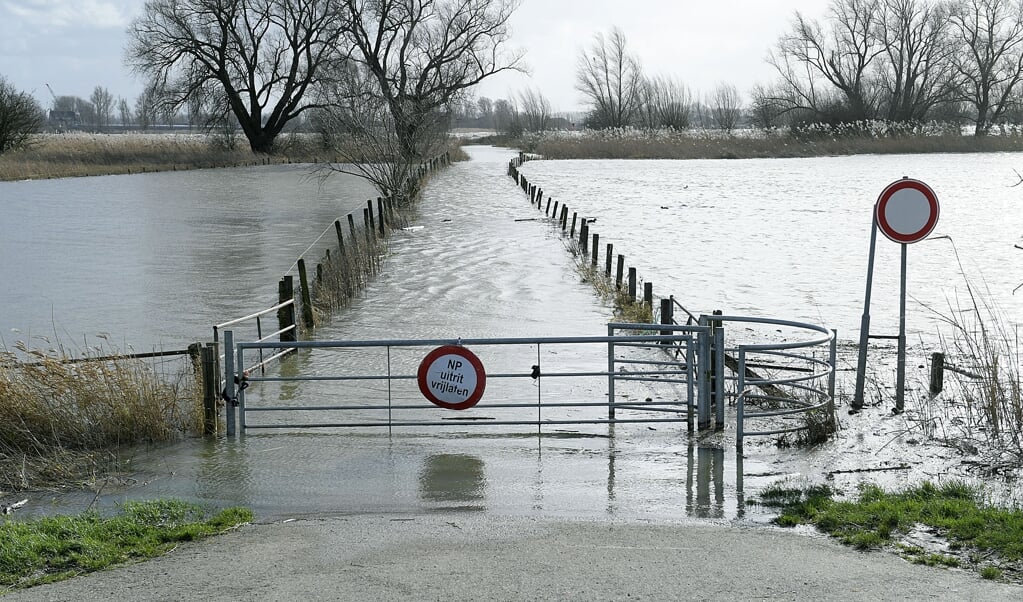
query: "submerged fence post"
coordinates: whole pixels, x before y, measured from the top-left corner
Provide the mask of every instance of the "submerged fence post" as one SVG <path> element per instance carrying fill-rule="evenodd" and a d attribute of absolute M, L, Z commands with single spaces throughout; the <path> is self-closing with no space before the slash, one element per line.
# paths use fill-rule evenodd
<path fill-rule="evenodd" d="M 673 309 L 672 300 L 670 299 L 661 299 L 660 320 L 660 324 L 669 325 L 673 324 Z M 669 335 L 673 334 L 673 331 L 667 331 L 663 330 L 658 333 L 661 335 Z M 662 344 L 671 344 L 666 341 Z"/>
<path fill-rule="evenodd" d="M 599 233 L 594 233 L 592 237 L 592 258 L 591 262 L 594 267 L 598 265 L 599 239 Z"/>
<path fill-rule="evenodd" d="M 615 283 L 617 289 L 621 289 L 623 281 L 624 269 L 625 260 L 624 255 L 620 254 L 617 257 L 616 279 Z"/>
<path fill-rule="evenodd" d="M 936 352 L 931 355 L 929 394 L 936 395 L 942 391 L 943 387 L 944 354 L 940 352 Z"/>
<path fill-rule="evenodd" d="M 628 271 L 628 293 L 630 302 L 636 303 L 637 298 L 637 269 L 634 267 L 630 267 Z"/>
<path fill-rule="evenodd" d="M 336 220 L 334 222 L 338 244 L 340 257 L 340 261 L 344 262 L 345 254 L 345 250 L 340 220 Z"/>
<path fill-rule="evenodd" d="M 278 320 L 280 333 L 280 341 L 285 342 L 297 341 L 296 324 L 296 314 L 294 302 L 293 276 L 289 275 L 283 277 L 279 284 L 279 305 L 291 300 L 292 302 L 289 306 L 278 308 Z"/>
<path fill-rule="evenodd" d="M 584 217 L 580 227 L 580 233 L 579 240 L 581 257 L 585 260 L 585 258 L 588 253 L 589 236 L 588 233 L 588 224 Z"/>
<path fill-rule="evenodd" d="M 652 315 L 653 307 L 653 282 L 644 282 L 644 303 L 651 312 Z"/>
<path fill-rule="evenodd" d="M 351 236 L 353 241 L 357 241 L 357 236 L 353 213 L 349 213 L 347 216 L 347 220 L 350 228 Z"/>
<path fill-rule="evenodd" d="M 613 243 L 608 243 L 606 247 L 606 255 L 605 276 L 610 277 L 612 273 L 613 251 Z"/>
<path fill-rule="evenodd" d="M 218 381 L 216 367 L 218 352 L 216 345 L 208 345 L 199 348 L 200 361 L 202 377 L 203 403 L 203 435 L 212 435 L 217 433 L 217 404 L 218 398 L 217 391 Z"/>
<path fill-rule="evenodd" d="M 385 230 L 386 225 L 385 221 L 384 202 L 382 197 L 377 197 L 377 206 L 379 226 L 379 233 L 382 239 L 386 235 Z"/>
<path fill-rule="evenodd" d="M 302 310 L 303 322 L 305 326 L 310 328 L 314 327 L 314 319 L 311 298 L 311 294 L 304 258 L 298 258 L 298 265 L 300 281 L 302 304 Z"/>

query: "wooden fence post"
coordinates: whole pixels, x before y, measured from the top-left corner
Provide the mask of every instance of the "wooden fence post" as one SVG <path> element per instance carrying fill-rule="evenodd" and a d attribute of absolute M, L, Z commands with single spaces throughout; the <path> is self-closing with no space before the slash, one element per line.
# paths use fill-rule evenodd
<path fill-rule="evenodd" d="M 592 237 L 592 266 L 596 267 L 598 263 L 599 243 L 599 233 L 594 233 Z"/>
<path fill-rule="evenodd" d="M 550 210 L 551 208 L 551 204 L 553 199 L 550 197 L 548 197 L 545 210 L 545 215 L 549 215 Z"/>
<path fill-rule="evenodd" d="M 365 225 L 367 229 L 371 231 L 375 231 L 376 227 L 373 212 L 373 201 L 368 199 L 366 213 L 364 213 L 365 220 Z"/>
<path fill-rule="evenodd" d="M 340 220 L 336 220 L 334 222 L 338 244 L 339 249 L 340 261 L 344 263 L 345 255 L 345 250 Z"/>
<path fill-rule="evenodd" d="M 629 300 L 634 303 L 637 301 L 637 269 L 634 267 L 630 267 L 628 271 L 628 290 Z"/>
<path fill-rule="evenodd" d="M 610 277 L 612 273 L 613 251 L 613 243 L 608 243 L 606 247 L 606 255 L 605 276 Z"/>
<path fill-rule="evenodd" d="M 203 403 L 203 435 L 213 435 L 217 433 L 218 411 L 217 407 L 219 396 L 217 391 L 219 382 L 217 375 L 218 350 L 213 344 L 199 348 L 202 377 Z"/>
<path fill-rule="evenodd" d="M 617 257 L 616 280 L 616 288 L 621 289 L 623 280 L 625 259 L 623 254 L 619 254 Z"/>
<path fill-rule="evenodd" d="M 652 313 L 653 309 L 653 286 L 652 282 L 644 282 L 644 302 Z"/>
<path fill-rule="evenodd" d="M 668 325 L 673 324 L 673 306 L 671 298 L 667 299 L 661 299 L 660 322 L 662 324 Z M 668 331 L 663 330 L 659 332 L 659 334 L 665 336 L 673 335 L 673 331 L 667 330 Z M 667 342 L 661 342 L 664 344 L 670 344 Z"/>
<path fill-rule="evenodd" d="M 280 341 L 285 342 L 290 342 L 297 341 L 297 332 L 293 327 L 296 323 L 296 317 L 295 306 L 292 302 L 291 306 L 283 307 L 278 310 L 278 321 L 280 333 Z M 293 280 L 293 276 L 289 275 L 283 277 L 279 284 L 279 304 L 294 300 Z"/>
<path fill-rule="evenodd" d="M 944 354 L 940 352 L 936 352 L 931 354 L 930 378 L 929 389 L 930 395 L 936 395 L 942 391 L 943 387 Z"/>
<path fill-rule="evenodd" d="M 570 239 L 575 237 L 575 232 L 577 220 L 577 212 L 572 212 L 572 218 L 571 227 L 569 233 L 569 237 Z"/>
<path fill-rule="evenodd" d="M 385 223 L 384 202 L 382 197 L 377 197 L 377 206 L 379 225 L 379 233 L 381 238 L 385 237 L 386 234 L 385 229 L 386 225 Z"/>
<path fill-rule="evenodd" d="M 351 236 L 353 241 L 357 241 L 356 228 L 353 215 L 353 213 L 347 214 L 347 218 L 350 229 Z"/>
<path fill-rule="evenodd" d="M 588 224 L 584 217 L 580 227 L 580 232 L 579 239 L 581 255 L 584 259 L 588 252 L 589 237 L 588 232 Z"/>
<path fill-rule="evenodd" d="M 310 328 L 314 327 L 314 318 L 311 299 L 311 293 L 308 281 L 306 266 L 303 258 L 298 258 L 298 265 L 300 281 L 302 304 L 302 310 L 303 322 L 305 326 Z"/>

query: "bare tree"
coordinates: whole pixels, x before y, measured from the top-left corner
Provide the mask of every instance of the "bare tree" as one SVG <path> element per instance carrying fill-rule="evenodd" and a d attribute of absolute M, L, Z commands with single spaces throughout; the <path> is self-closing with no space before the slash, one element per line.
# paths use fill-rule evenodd
<path fill-rule="evenodd" d="M 518 103 L 520 107 L 520 114 L 523 122 L 523 126 L 526 130 L 536 132 L 544 132 L 549 128 L 552 115 L 552 110 L 550 102 L 540 91 L 530 88 L 518 94 Z"/>
<path fill-rule="evenodd" d="M 94 108 L 93 125 L 99 129 L 106 128 L 110 124 L 113 112 L 114 102 L 114 97 L 107 89 L 101 86 L 97 86 L 90 97 L 90 102 Z"/>
<path fill-rule="evenodd" d="M 25 147 L 30 143 L 32 136 L 40 132 L 45 121 L 43 110 L 30 94 L 18 91 L 2 77 L 0 77 L 0 154 Z"/>
<path fill-rule="evenodd" d="M 508 53 L 506 48 L 509 40 L 508 21 L 520 0 L 346 0 L 346 18 L 351 24 L 351 34 L 359 67 L 375 85 L 375 91 L 386 105 L 391 116 L 390 124 L 396 131 L 397 159 L 406 162 L 416 162 L 432 151 L 425 142 L 434 140 L 432 129 L 436 123 L 436 113 L 449 102 L 485 79 L 503 71 L 517 69 L 522 55 Z"/>
<path fill-rule="evenodd" d="M 749 114 L 754 125 L 764 129 L 769 129 L 782 126 L 787 116 L 797 103 L 791 98 L 786 98 L 784 92 L 777 88 L 768 87 L 757 84 L 750 92 L 750 105 Z"/>
<path fill-rule="evenodd" d="M 714 121 L 720 129 L 730 133 L 737 126 L 742 114 L 742 107 L 741 98 L 735 86 L 730 84 L 720 83 L 714 90 L 709 103 Z"/>
<path fill-rule="evenodd" d="M 125 128 L 132 126 L 132 112 L 127 100 L 122 97 L 119 98 L 117 106 L 120 119 L 121 126 Z"/>
<path fill-rule="evenodd" d="M 876 36 L 877 23 L 881 17 L 880 0 L 833 0 L 828 21 L 829 28 L 805 18 L 797 11 L 792 31 L 781 38 L 775 51 L 770 54 L 768 60 L 776 69 L 781 77 L 785 92 L 782 98 L 788 98 L 796 103 L 792 108 L 809 109 L 824 117 L 854 120 L 873 118 L 875 114 L 875 89 L 870 79 L 871 70 L 879 56 L 886 50 Z M 835 102 L 839 98 L 841 103 L 840 115 L 827 115 L 836 112 Z M 822 84 L 827 86 L 830 90 L 819 90 Z M 838 98 L 831 94 L 831 89 L 839 94 Z"/>
<path fill-rule="evenodd" d="M 973 107 L 975 123 L 974 131 L 976 136 L 986 135 L 993 124 L 1001 118 L 1010 107 L 1013 94 L 1023 77 L 1023 4 L 1016 0 L 961 0 L 954 7 L 949 18 L 953 34 L 960 48 L 954 57 L 953 64 L 956 74 L 962 78 L 958 97 Z"/>
<path fill-rule="evenodd" d="M 876 21 L 877 37 L 884 49 L 884 60 L 877 69 L 879 86 L 883 95 L 881 102 L 882 115 L 890 121 L 923 121 L 934 106 L 950 99 L 955 90 L 957 82 L 952 70 L 953 46 L 949 37 L 948 19 L 949 5 L 929 3 L 922 0 L 882 0 L 882 17 Z"/>
<path fill-rule="evenodd" d="M 628 52 L 625 34 L 615 27 L 607 37 L 598 32 L 590 49 L 580 54 L 577 69 L 576 88 L 586 99 L 589 105 L 588 123 L 593 127 L 600 128 L 624 127 L 632 124 L 641 109 L 644 81 L 642 70 L 638 60 Z"/>
<path fill-rule="evenodd" d="M 485 97 L 481 97 L 477 100 L 477 104 L 480 120 L 489 127 L 494 127 L 493 123 L 494 109 L 494 102 L 489 98 Z"/>
<path fill-rule="evenodd" d="M 336 72 L 334 64 L 345 62 L 349 45 L 344 38 L 349 20 L 339 0 L 150 0 L 129 29 L 128 62 L 133 71 L 147 80 L 156 101 L 177 109 L 197 96 L 203 99 L 202 104 L 219 110 L 210 116 L 212 122 L 221 122 L 228 112 L 237 121 L 254 152 L 269 153 L 286 124 L 316 106 L 305 101 L 310 88 L 320 82 L 321 75 Z"/>
<path fill-rule="evenodd" d="M 645 102 L 653 127 L 664 127 L 679 130 L 689 129 L 691 122 L 692 96 L 685 84 L 680 81 L 665 77 L 657 77 L 646 81 L 647 94 Z"/>

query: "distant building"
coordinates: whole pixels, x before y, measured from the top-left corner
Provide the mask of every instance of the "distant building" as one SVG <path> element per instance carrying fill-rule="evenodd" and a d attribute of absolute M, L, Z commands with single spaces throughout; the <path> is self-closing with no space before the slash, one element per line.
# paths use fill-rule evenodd
<path fill-rule="evenodd" d="M 49 115 L 48 122 L 51 127 L 58 130 L 62 130 L 77 127 L 80 123 L 80 113 L 77 111 L 66 111 L 50 110 Z"/>

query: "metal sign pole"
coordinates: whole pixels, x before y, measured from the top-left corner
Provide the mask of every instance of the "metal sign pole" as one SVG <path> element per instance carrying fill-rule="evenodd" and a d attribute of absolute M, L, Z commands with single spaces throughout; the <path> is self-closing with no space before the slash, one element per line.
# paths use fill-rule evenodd
<path fill-rule="evenodd" d="M 855 392 L 852 407 L 855 412 L 862 409 L 864 401 L 865 377 L 870 320 L 870 305 L 878 225 L 875 217 L 872 222 L 865 293 L 864 311 L 861 320 Z"/>
<path fill-rule="evenodd" d="M 907 273 L 907 244 L 901 244 L 900 309 L 898 349 L 896 384 L 896 406 L 893 411 L 894 414 L 901 414 L 904 409 L 905 379 L 906 341 L 906 305 Z"/>

